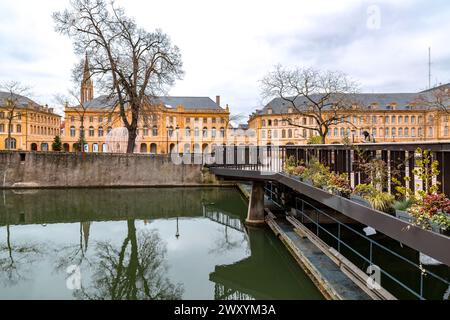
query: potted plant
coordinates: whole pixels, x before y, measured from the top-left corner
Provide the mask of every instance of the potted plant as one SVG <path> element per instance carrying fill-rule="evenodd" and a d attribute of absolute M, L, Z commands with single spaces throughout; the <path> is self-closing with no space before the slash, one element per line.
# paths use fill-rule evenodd
<path fill-rule="evenodd" d="M 291 175 L 294 173 L 294 169 L 297 167 L 298 163 L 298 162 L 294 156 L 290 156 L 285 160 L 284 167 L 284 172 L 290 175 Z"/>
<path fill-rule="evenodd" d="M 413 223 L 425 229 L 446 234 L 448 234 L 450 223 L 450 200 L 444 194 L 436 192 L 437 193 L 427 194 L 416 203 L 411 206 L 408 210 L 412 218 Z"/>
<path fill-rule="evenodd" d="M 395 202 L 393 206 L 395 210 L 396 216 L 398 218 L 407 222 L 411 222 L 412 219 L 409 213 L 408 214 L 408 209 L 412 206 L 413 202 L 411 199 L 402 199 L 395 201 Z"/>
<path fill-rule="evenodd" d="M 359 196 L 366 200 L 373 209 L 384 212 L 389 214 L 393 214 L 394 210 L 393 205 L 394 205 L 395 197 L 389 193 L 381 191 L 372 185 L 370 184 L 360 184 L 355 188 L 354 193 Z"/>
<path fill-rule="evenodd" d="M 327 186 L 328 181 L 331 174 L 330 169 L 323 164 L 318 160 L 318 159 L 314 158 L 309 161 L 307 168 L 304 171 L 302 175 L 304 181 L 311 184 L 315 187 L 319 188 L 323 188 Z"/>
<path fill-rule="evenodd" d="M 327 186 L 328 190 L 333 193 L 349 199 L 353 191 L 348 178 L 348 174 L 346 173 L 338 174 L 334 172 L 330 174 L 329 179 Z"/>

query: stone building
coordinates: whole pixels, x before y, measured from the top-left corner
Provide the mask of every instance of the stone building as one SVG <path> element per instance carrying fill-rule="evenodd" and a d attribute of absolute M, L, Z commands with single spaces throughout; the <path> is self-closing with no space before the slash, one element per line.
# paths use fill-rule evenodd
<path fill-rule="evenodd" d="M 143 108 L 138 123 L 138 134 L 135 152 L 158 154 L 176 151 L 180 153 L 189 152 L 200 152 L 225 142 L 227 127 L 229 120 L 229 108 L 221 108 L 220 95 L 214 101 L 208 97 L 184 97 L 162 96 L 160 97 L 149 97 L 147 105 Z M 110 143 L 108 149 L 108 135 L 115 129 L 124 127 L 119 113 L 119 109 L 114 101 L 106 96 L 94 97 L 94 86 L 90 75 L 88 62 L 86 58 L 84 68 L 80 97 L 80 106 L 70 106 L 66 104 L 65 111 L 64 134 L 62 138 L 64 150 L 72 152 L 79 148 L 78 143 L 83 132 L 85 143 L 83 147 L 85 152 L 112 152 Z"/>
<path fill-rule="evenodd" d="M 366 141 L 363 133 L 369 134 L 372 141 L 379 143 L 388 142 L 406 142 L 450 140 L 449 127 L 449 113 L 437 107 L 431 107 L 428 102 L 421 105 L 419 97 L 432 94 L 433 90 L 437 90 L 442 88 L 437 88 L 417 93 L 357 94 L 352 97 L 358 104 L 342 113 L 343 120 L 331 125 L 325 143 L 359 142 Z M 318 135 L 317 131 L 310 129 L 316 126 L 314 119 L 298 112 L 291 104 L 280 98 L 275 98 L 260 110 L 256 110 L 249 118 L 248 127 L 256 132 L 258 144 L 296 145 L 308 143 L 311 136 Z M 303 97 L 295 100 L 296 106 L 308 105 Z"/>
<path fill-rule="evenodd" d="M 8 149 L 15 150 L 50 151 L 55 136 L 60 134 L 60 127 L 61 117 L 55 113 L 53 109 L 46 106 L 42 106 L 30 99 L 21 95 L 12 94 L 8 92 L 0 92 L 0 150 Z M 8 134 L 9 130 L 11 134 L 11 140 L 8 140 Z"/>

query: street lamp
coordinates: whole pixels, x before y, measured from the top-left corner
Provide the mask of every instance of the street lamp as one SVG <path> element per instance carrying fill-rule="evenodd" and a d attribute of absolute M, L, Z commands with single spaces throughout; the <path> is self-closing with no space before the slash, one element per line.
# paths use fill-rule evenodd
<path fill-rule="evenodd" d="M 352 129 L 351 132 L 352 130 L 352 143 L 356 142 L 355 141 L 355 137 L 356 129 Z"/>
<path fill-rule="evenodd" d="M 169 130 L 169 126 L 166 126 L 166 153 L 169 154 L 168 146 Z"/>
<path fill-rule="evenodd" d="M 179 127 L 177 124 L 176 129 L 176 140 L 177 138 L 176 144 L 177 142 L 176 146 L 177 150 L 177 155 L 179 152 L 179 148 L 178 143 L 179 145 L 178 136 L 179 131 Z"/>
<path fill-rule="evenodd" d="M 178 215 L 176 218 L 176 232 L 175 236 L 177 240 L 178 239 L 180 235 L 179 232 Z"/>

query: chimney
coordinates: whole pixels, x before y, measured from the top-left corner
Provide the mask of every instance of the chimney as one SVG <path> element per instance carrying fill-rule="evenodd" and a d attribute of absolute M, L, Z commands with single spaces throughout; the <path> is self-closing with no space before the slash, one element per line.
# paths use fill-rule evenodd
<path fill-rule="evenodd" d="M 220 108 L 220 97 L 218 94 L 216 97 L 216 103 Z"/>

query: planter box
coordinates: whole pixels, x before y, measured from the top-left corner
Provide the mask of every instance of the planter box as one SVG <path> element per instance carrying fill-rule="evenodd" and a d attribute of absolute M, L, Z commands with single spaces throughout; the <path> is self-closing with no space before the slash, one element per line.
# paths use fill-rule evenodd
<path fill-rule="evenodd" d="M 412 218 L 408 212 L 406 211 L 400 210 L 396 210 L 396 217 L 400 219 L 409 223 L 411 223 L 412 219 Z"/>
<path fill-rule="evenodd" d="M 355 202 L 361 205 L 371 208 L 371 206 L 369 202 L 363 198 L 359 196 L 355 195 L 351 195 L 350 198 L 350 200 Z"/>

